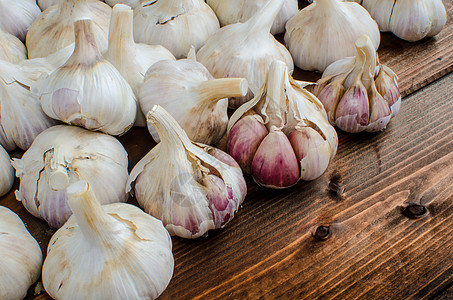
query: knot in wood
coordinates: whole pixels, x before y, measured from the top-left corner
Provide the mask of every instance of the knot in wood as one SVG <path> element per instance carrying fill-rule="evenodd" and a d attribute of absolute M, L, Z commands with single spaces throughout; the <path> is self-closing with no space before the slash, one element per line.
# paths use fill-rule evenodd
<path fill-rule="evenodd" d="M 428 210 L 427 210 L 426 206 L 419 204 L 410 204 L 404 209 L 403 214 L 407 217 L 413 219 L 420 218 L 427 214 Z"/>
<path fill-rule="evenodd" d="M 315 239 L 320 240 L 326 240 L 330 235 L 330 226 L 326 225 L 322 225 L 318 227 L 317 228 L 314 235 Z"/>

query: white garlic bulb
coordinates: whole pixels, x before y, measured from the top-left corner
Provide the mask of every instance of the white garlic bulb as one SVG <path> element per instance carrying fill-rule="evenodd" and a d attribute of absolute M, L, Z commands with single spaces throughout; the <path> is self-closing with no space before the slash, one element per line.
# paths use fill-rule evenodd
<path fill-rule="evenodd" d="M 228 97 L 245 96 L 248 89 L 247 81 L 242 78 L 235 78 L 215 79 L 203 65 L 191 59 L 182 59 L 177 61 L 167 60 L 160 61 L 151 66 L 146 73 L 145 80 L 140 90 L 139 102 L 145 115 L 157 104 L 161 106 L 171 114 L 181 126 L 192 141 L 212 145 L 218 142 L 225 134 L 228 121 Z M 153 125 L 149 124 L 148 128 L 154 139 L 158 142 L 159 137 Z"/>
<path fill-rule="evenodd" d="M 357 56 L 341 59 L 328 66 L 314 89 L 315 93 L 326 109 L 330 122 L 346 132 L 377 131 L 385 129 L 391 118 L 397 114 L 400 108 L 401 97 L 397 83 L 397 77 L 390 68 L 379 63 L 377 54 L 371 41 L 368 36 L 362 35 L 355 43 Z"/>
<path fill-rule="evenodd" d="M 223 26 L 239 22 L 245 22 L 257 12 L 264 5 L 269 1 L 267 0 L 256 0 L 252 1 L 246 0 L 231 0 L 227 1 L 221 0 L 207 0 L 208 5 L 213 9 L 219 19 L 221 26 Z M 298 0 L 285 0 L 282 7 L 276 17 L 273 24 L 270 32 L 273 34 L 279 34 L 284 32 L 286 22 L 298 12 Z"/>
<path fill-rule="evenodd" d="M 56 4 L 45 10 L 33 23 L 30 27 L 26 37 L 26 45 L 29 58 L 44 57 L 74 42 L 74 21 L 83 18 L 90 18 L 93 22 L 93 31 L 96 42 L 101 52 L 106 52 L 108 44 L 108 31 L 111 14 L 111 7 L 102 1 L 94 0 L 58 0 Z"/>
<path fill-rule="evenodd" d="M 88 299 L 93 300 L 156 299 L 165 289 L 169 283 L 173 273 L 174 263 L 171 238 L 160 221 L 145 213 L 137 207 L 129 204 L 117 203 L 101 206 L 89 183 L 81 181 L 68 186 L 68 202 L 74 214 L 51 238 L 42 270 L 42 280 L 44 288 L 53 299 Z"/>
<path fill-rule="evenodd" d="M 342 2 L 338 0 L 318 0 L 303 9 L 286 23 L 285 42 L 289 49 L 293 57 L 295 64 L 301 69 L 310 71 L 317 70 L 322 72 L 328 65 L 340 59 L 355 55 L 354 43 L 357 38 L 364 34 L 368 35 L 373 43 L 376 50 L 380 42 L 380 34 L 378 26 L 367 11 L 359 4 L 352 2 Z"/>
<path fill-rule="evenodd" d="M 140 0 L 106 0 L 105 2 L 111 6 L 112 7 L 113 7 L 117 4 L 124 4 L 132 8 L 135 8 L 138 4 L 139 6 Z"/>
<path fill-rule="evenodd" d="M 109 32 L 109 44 L 108 49 L 104 56 L 107 60 L 113 64 L 130 85 L 133 90 L 137 98 L 139 90 L 144 81 L 144 76 L 148 68 L 156 62 L 164 59 L 175 60 L 175 57 L 164 47 L 160 45 L 151 45 L 139 43 L 135 43 L 133 37 L 133 12 L 130 7 L 123 4 L 116 4 L 113 8 Z M 138 104 L 137 107 L 137 117 L 135 123 L 138 126 L 146 126 L 146 120 Z"/>
<path fill-rule="evenodd" d="M 287 48 L 276 40 L 270 33 L 270 29 L 277 14 L 283 4 L 283 0 L 270 0 L 251 18 L 244 23 L 239 23 L 228 25 L 223 27 L 210 37 L 202 48 L 197 52 L 197 60 L 203 64 L 215 78 L 239 77 L 243 77 L 247 79 L 249 84 L 249 91 L 246 97 L 231 98 L 228 105 L 233 108 L 237 108 L 243 103 L 252 98 L 259 90 L 265 81 L 269 67 L 272 61 L 277 59 L 284 61 L 287 65 L 290 73 L 292 73 L 294 65 L 290 54 Z"/>
<path fill-rule="evenodd" d="M 417 41 L 427 37 L 431 37 L 437 35 L 442 29 L 446 23 L 447 15 L 445 7 L 441 0 L 365 0 L 361 3 L 370 13 L 372 17 L 377 21 L 381 32 L 390 31 L 400 38 L 409 41 Z"/>
<path fill-rule="evenodd" d="M 135 41 L 142 43 L 163 45 L 166 48 L 177 58 L 185 58 L 192 45 L 198 50 L 214 32 L 220 28 L 219 22 L 215 14 L 209 6 L 202 0 L 148 0 L 141 2 L 134 10 L 134 35 Z"/>
<path fill-rule="evenodd" d="M 12 1 L 6 0 L 0 0 L 0 30 L 3 30 L 17 37 L 22 41 L 24 41 L 28 30 L 30 26 L 34 21 L 41 13 L 40 9 L 36 3 L 36 1 L 30 0 L 16 0 Z"/>
<path fill-rule="evenodd" d="M 72 125 L 77 125 L 92 130 L 98 130 L 113 135 L 120 135 L 127 131 L 133 124 L 135 120 L 137 107 L 135 95 L 127 82 L 113 65 L 103 58 L 97 47 L 91 24 L 91 19 L 82 19 L 75 22 L 74 28 L 76 39 L 74 52 L 65 64 L 49 75 L 43 82 L 39 89 L 42 109 L 50 117 Z"/>
<path fill-rule="evenodd" d="M 124 202 L 128 199 L 125 190 L 126 182 L 128 175 L 128 164 L 127 153 L 119 141 L 110 135 L 89 131 L 75 126 L 57 125 L 42 132 L 35 140 L 32 145 L 24 154 L 21 159 L 13 159 L 12 165 L 16 170 L 16 176 L 20 178 L 20 184 L 19 189 L 16 193 L 16 198 L 21 201 L 27 210 L 32 214 L 47 221 L 50 226 L 58 228 L 64 224 L 72 213 L 67 203 L 67 193 L 66 188 L 70 183 L 82 180 L 88 181 L 99 201 L 103 204 L 111 203 L 111 201 Z"/>
<path fill-rule="evenodd" d="M 27 51 L 24 44 L 16 37 L 0 29 L 0 60 L 4 60 L 13 63 L 17 63 L 27 58 Z"/>
<path fill-rule="evenodd" d="M 228 126 L 227 152 L 236 160 L 245 173 L 250 173 L 257 184 L 264 187 L 280 189 L 295 185 L 300 180 L 314 180 L 323 174 L 336 153 L 338 144 L 338 138 L 335 130 L 328 122 L 326 113 L 320 101 L 308 91 L 300 87 L 295 80 L 288 75 L 287 68 L 284 62 L 276 60 L 271 64 L 266 82 L 261 90 L 254 98 L 237 109 L 231 117 Z"/>
<path fill-rule="evenodd" d="M 31 91 L 31 86 L 39 77 L 42 73 L 40 68 L 37 73 L 33 68 L 28 69 L 15 64 L 0 60 L 0 125 L 2 129 L 0 132 L 0 143 L 8 152 L 18 147 L 24 150 L 28 149 L 36 136 L 44 130 L 56 124 L 56 122 L 47 116 L 42 110 L 38 95 Z M 26 65 L 30 65 L 30 62 L 22 61 Z"/>
<path fill-rule="evenodd" d="M 19 216 L 6 207 L 0 206 L 0 295 L 0 299 L 5 300 L 15 300 L 25 298 L 29 287 L 40 277 L 43 258 L 40 246 L 31 234 L 27 230 Z"/>
<path fill-rule="evenodd" d="M 15 177 L 14 176 L 14 170 L 10 162 L 10 156 L 2 146 L 0 146 L 0 196 L 2 196 L 9 192 L 14 182 Z"/>
<path fill-rule="evenodd" d="M 161 106 L 155 106 L 148 114 L 147 118 L 157 129 L 161 142 L 150 151 L 132 170 L 128 180 L 128 190 L 131 182 L 135 181 L 135 196 L 140 206 L 148 213 L 161 220 L 170 234 L 186 238 L 196 238 L 206 234 L 208 230 L 224 227 L 234 216 L 245 197 L 247 189 L 241 170 L 233 158 L 221 150 L 201 144 L 192 143 L 185 133 L 175 120 Z"/>

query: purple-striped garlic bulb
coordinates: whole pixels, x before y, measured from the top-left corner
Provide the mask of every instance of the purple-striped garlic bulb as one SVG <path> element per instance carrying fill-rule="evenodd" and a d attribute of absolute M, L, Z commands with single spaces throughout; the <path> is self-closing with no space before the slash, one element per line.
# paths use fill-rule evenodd
<path fill-rule="evenodd" d="M 31 146 L 24 154 L 21 159 L 13 159 L 12 164 L 16 171 L 16 176 L 20 178 L 20 186 L 16 193 L 16 197 L 32 215 L 44 219 L 51 227 L 60 228 L 68 219 L 73 214 L 67 202 L 67 188 L 71 183 L 83 180 L 88 182 L 101 204 L 107 204 L 113 201 L 126 202 L 128 195 L 125 190 L 128 173 L 128 160 L 126 151 L 120 142 L 115 138 L 109 135 L 97 132 L 93 132 L 76 126 L 56 125 L 44 131 L 38 135 Z"/>
<path fill-rule="evenodd" d="M 160 106 L 156 105 L 147 115 L 147 119 L 156 129 L 160 137 L 160 143 L 151 150 L 132 170 L 127 183 L 127 191 L 131 190 L 130 184 L 135 180 L 135 196 L 140 206 L 148 213 L 161 220 L 170 234 L 186 238 L 196 238 L 206 234 L 208 230 L 222 228 L 232 219 L 246 195 L 246 183 L 240 168 L 233 158 L 221 150 L 202 144 L 192 142 L 184 131 L 172 116 Z"/>
<path fill-rule="evenodd" d="M 274 188 L 285 188 L 293 186 L 300 180 L 313 180 L 323 174 L 336 152 L 338 143 L 338 138 L 335 130 L 328 122 L 326 113 L 321 103 L 316 97 L 306 90 L 288 74 L 286 63 L 277 60 L 271 64 L 266 81 L 258 94 L 254 98 L 237 109 L 230 119 L 228 126 L 227 151 L 239 164 L 244 172 L 251 174 L 256 183 L 263 187 Z"/>
<path fill-rule="evenodd" d="M 377 54 L 368 36 L 363 35 L 356 40 L 357 55 L 336 61 L 327 67 L 313 92 L 323 104 L 331 123 L 344 131 L 354 133 L 364 131 L 374 132 L 385 129 L 391 118 L 398 113 L 401 102 L 401 97 L 397 83 L 397 77 L 391 69 L 379 63 Z"/>

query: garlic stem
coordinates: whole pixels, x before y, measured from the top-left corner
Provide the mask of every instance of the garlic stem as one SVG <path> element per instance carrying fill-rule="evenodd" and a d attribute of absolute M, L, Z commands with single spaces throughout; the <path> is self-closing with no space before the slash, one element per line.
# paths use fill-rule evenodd
<path fill-rule="evenodd" d="M 375 73 L 376 68 L 377 64 L 377 56 L 376 51 L 374 47 L 370 38 L 366 35 L 361 35 L 356 41 L 355 45 L 358 53 L 357 56 L 357 62 L 361 68 L 363 72 L 362 77 L 362 82 L 368 91 L 370 89 Z"/>
<path fill-rule="evenodd" d="M 92 23 L 91 19 L 87 18 L 82 18 L 74 22 L 75 42 L 75 46 L 74 51 L 72 55 L 68 60 L 65 66 L 69 67 L 73 65 L 85 64 L 88 65 L 94 64 L 94 63 L 103 59 L 101 54 L 97 46 L 94 34 L 92 28 Z"/>
<path fill-rule="evenodd" d="M 198 85 L 197 89 L 200 96 L 200 99 L 208 101 L 218 100 L 229 97 L 237 97 L 246 96 L 248 89 L 248 84 L 246 79 L 242 78 L 221 78 L 211 80 L 203 81 Z"/>
<path fill-rule="evenodd" d="M 46 165 L 45 167 L 48 173 L 47 175 L 48 179 L 49 186 L 54 190 L 58 191 L 66 188 L 69 184 L 69 177 L 67 171 L 67 163 L 65 157 L 65 151 L 59 147 L 55 147 L 46 153 L 51 157 L 46 157 Z"/>
<path fill-rule="evenodd" d="M 275 125 L 278 129 L 282 129 L 285 123 L 284 116 L 282 113 L 282 108 L 287 107 L 286 102 L 286 89 L 285 87 L 287 79 L 288 73 L 287 67 L 285 63 L 278 60 L 274 60 L 271 64 L 269 68 L 267 83 L 266 99 L 263 107 L 262 112 L 265 116 L 264 120 L 268 129 Z M 273 112 L 268 115 L 266 111 Z"/>
<path fill-rule="evenodd" d="M 113 7 L 112 14 L 111 23 L 109 29 L 109 44 L 108 51 L 109 56 L 123 57 L 127 57 L 127 53 L 134 53 L 135 43 L 133 37 L 133 13 L 132 9 L 128 6 L 123 4 L 117 4 Z"/>
<path fill-rule="evenodd" d="M 251 37 L 259 35 L 261 33 L 270 33 L 271 28 L 275 19 L 277 15 L 280 11 L 283 4 L 284 0 L 269 0 L 261 9 L 256 12 L 254 16 L 249 19 L 246 23 L 249 29 L 247 32 L 248 36 Z"/>
<path fill-rule="evenodd" d="M 185 144 L 192 143 L 185 132 L 177 122 L 164 108 L 159 105 L 154 105 L 152 109 L 148 112 L 147 117 L 147 122 L 151 123 L 152 126 L 154 126 L 159 136 L 161 143 L 160 142 L 161 147 L 167 146 L 168 151 L 181 149 Z"/>
<path fill-rule="evenodd" d="M 104 210 L 86 181 L 79 181 L 72 184 L 67 188 L 68 203 L 82 232 L 84 237 L 95 243 L 109 242 L 114 240 L 112 236 L 114 229 L 111 218 Z"/>

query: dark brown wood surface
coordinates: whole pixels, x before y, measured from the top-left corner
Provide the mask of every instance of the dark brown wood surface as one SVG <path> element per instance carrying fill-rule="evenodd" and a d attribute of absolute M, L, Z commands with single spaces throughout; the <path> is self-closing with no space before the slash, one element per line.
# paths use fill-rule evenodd
<path fill-rule="evenodd" d="M 210 232 L 208 236 L 191 241 L 173 237 L 173 251 L 175 259 L 174 277 L 160 299 L 252 299 L 256 298 L 275 299 L 407 299 L 453 299 L 453 72 L 453 0 L 444 0 L 448 13 L 448 24 L 438 36 L 413 43 L 405 42 L 388 33 L 383 33 L 379 54 L 381 62 L 392 68 L 398 74 L 401 91 L 404 97 L 400 112 L 382 133 L 347 134 L 340 132 L 338 153 L 323 176 L 311 182 L 302 182 L 290 189 L 274 191 L 259 188 L 248 178 L 248 194 L 236 217 L 224 229 Z M 54 232 L 45 222 L 30 215 L 13 195 L 19 184 L 17 179 L 15 185 L 10 193 L 0 199 L 0 204 L 13 209 L 24 221 L 45 252 L 50 238 Z M 145 128 L 134 128 L 120 139 L 129 154 L 130 170 L 155 144 Z M 427 208 L 427 213 L 418 218 L 410 218 L 408 207 L 412 204 L 420 204 Z M 295 78 L 303 80 L 315 80 L 320 74 L 295 70 Z M 26 299 L 50 299 L 45 292 L 35 295 L 35 284 Z M 339 185 L 345 191 L 335 194 L 329 190 L 329 184 Z M 317 229 L 320 233 L 328 229 L 327 239 L 315 238 Z M 12 157 L 20 157 L 22 152 L 11 152 Z"/>

